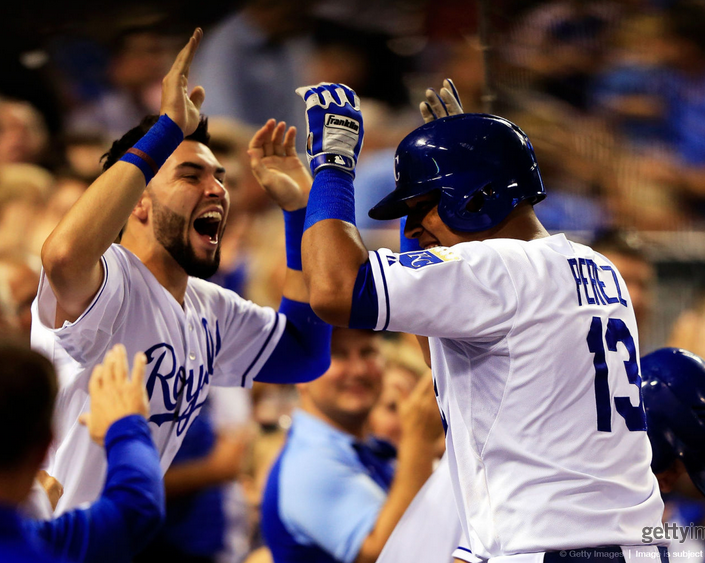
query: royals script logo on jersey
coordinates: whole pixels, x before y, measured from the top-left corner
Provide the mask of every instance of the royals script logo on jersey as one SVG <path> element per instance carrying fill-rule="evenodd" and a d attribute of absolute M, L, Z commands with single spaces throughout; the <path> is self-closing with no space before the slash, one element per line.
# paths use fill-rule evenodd
<path fill-rule="evenodd" d="M 221 348 L 221 340 L 218 322 L 215 323 L 215 335 L 211 332 L 206 319 L 202 317 L 202 324 L 205 332 L 207 361 L 206 365 L 201 364 L 197 370 L 180 365 L 173 346 L 167 343 L 156 344 L 145 351 L 147 359 L 147 376 L 146 387 L 150 400 L 155 392 L 161 392 L 166 412 L 152 414 L 148 420 L 160 426 L 167 422 L 176 421 L 176 436 L 181 436 L 188 427 L 192 417 L 196 415 L 205 402 L 205 396 L 201 397 L 201 391 L 208 385 L 213 372 L 215 359 Z"/>

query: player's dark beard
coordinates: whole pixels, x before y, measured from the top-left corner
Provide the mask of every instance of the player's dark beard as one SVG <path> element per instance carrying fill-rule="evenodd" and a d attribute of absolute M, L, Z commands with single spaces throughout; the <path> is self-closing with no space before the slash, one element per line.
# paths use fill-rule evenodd
<path fill-rule="evenodd" d="M 215 274 L 218 269 L 220 260 L 220 244 L 212 259 L 201 259 L 197 257 L 188 239 L 188 224 L 187 219 L 161 205 L 153 196 L 152 199 L 155 237 L 189 276 L 206 279 Z"/>

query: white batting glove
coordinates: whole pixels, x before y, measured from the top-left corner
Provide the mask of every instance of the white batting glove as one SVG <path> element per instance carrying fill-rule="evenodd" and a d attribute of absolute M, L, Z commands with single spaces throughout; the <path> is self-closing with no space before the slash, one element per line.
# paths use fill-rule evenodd
<path fill-rule="evenodd" d="M 426 123 L 440 118 L 464 113 L 458 92 L 451 79 L 448 78 L 443 81 L 443 86 L 438 94 L 433 88 L 428 88 L 425 93 L 426 97 L 426 101 L 421 102 L 419 107 L 422 117 Z"/>
<path fill-rule="evenodd" d="M 353 90 L 343 84 L 321 83 L 315 86 L 300 87 L 295 91 L 306 101 L 307 128 L 308 132 L 307 143 L 307 154 L 310 168 L 313 175 L 325 167 L 335 167 L 355 177 L 355 168 L 364 137 L 363 121 L 360 109 L 360 100 Z"/>

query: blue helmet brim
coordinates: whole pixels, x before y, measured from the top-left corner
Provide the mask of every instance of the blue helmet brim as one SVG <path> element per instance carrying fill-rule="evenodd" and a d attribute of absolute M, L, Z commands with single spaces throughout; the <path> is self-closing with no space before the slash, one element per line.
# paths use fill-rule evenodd
<path fill-rule="evenodd" d="M 405 203 L 407 200 L 422 194 L 418 193 L 404 194 L 402 190 L 396 189 L 381 200 L 369 210 L 368 215 L 371 218 L 377 220 L 390 220 L 400 218 L 409 214 L 409 208 Z"/>

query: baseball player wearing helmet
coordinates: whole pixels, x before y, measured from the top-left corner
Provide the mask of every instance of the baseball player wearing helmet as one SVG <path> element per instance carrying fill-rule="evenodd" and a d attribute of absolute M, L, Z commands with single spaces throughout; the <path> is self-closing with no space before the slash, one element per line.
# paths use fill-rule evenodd
<path fill-rule="evenodd" d="M 482 560 L 508 556 L 522 561 L 561 560 L 572 557 L 604 561 L 629 557 L 621 546 L 642 546 L 642 527 L 659 525 L 663 507 L 656 479 L 650 470 L 651 453 L 640 390 L 639 347 L 633 308 L 624 280 L 611 262 L 586 246 L 569 241 L 563 234 L 548 235 L 532 208 L 546 196 L 530 140 L 516 125 L 500 117 L 482 114 L 449 115 L 422 125 L 400 142 L 395 159 L 396 189 L 371 209 L 370 216 L 380 220 L 407 216 L 405 235 L 418 241 L 423 249 L 404 253 L 365 249 L 354 223 L 354 173 L 365 130 L 358 96 L 344 85 L 324 84 L 298 89 L 306 104 L 308 124 L 308 160 L 314 175 L 302 243 L 303 269 L 313 308 L 321 318 L 335 325 L 407 332 L 428 337 L 438 403 L 446 429 L 448 460 L 455 501 L 472 556 Z M 655 545 L 644 548 L 656 557 L 665 556 Z"/>
<path fill-rule="evenodd" d="M 87 383 L 92 368 L 115 342 L 124 343 L 129 356 L 144 351 L 147 361 L 145 380 L 151 407 L 150 426 L 165 472 L 188 429 L 204 402 L 210 386 L 250 386 L 254 379 L 267 382 L 292 382 L 310 380 L 326 371 L 329 361 L 330 329 L 312 313 L 300 269 L 300 237 L 309 189 L 274 193 L 271 197 L 286 211 L 288 271 L 279 312 L 256 305 L 203 279 L 217 271 L 221 239 L 230 203 L 223 183 L 225 171 L 208 147 L 204 123 L 198 111 L 205 94 L 200 86 L 187 93 L 189 67 L 203 32 L 198 28 L 176 59 L 163 82 L 161 116 L 146 134 L 138 126 L 112 146 L 107 169 L 86 191 L 47 239 L 42 250 L 43 271 L 33 311 L 32 341 L 35 348 L 49 357 L 58 366 L 60 385 L 57 413 L 57 439 L 50 453 L 48 471 L 65 486 L 56 512 L 96 499 L 104 482 L 105 456 L 76 422 L 88 403 Z M 287 152 L 293 152 L 293 136 L 279 140 Z M 112 244 L 121 235 L 121 244 Z"/>

